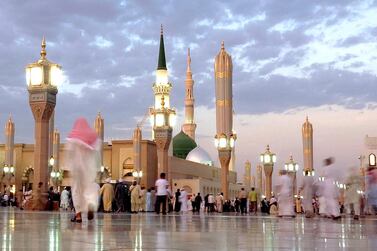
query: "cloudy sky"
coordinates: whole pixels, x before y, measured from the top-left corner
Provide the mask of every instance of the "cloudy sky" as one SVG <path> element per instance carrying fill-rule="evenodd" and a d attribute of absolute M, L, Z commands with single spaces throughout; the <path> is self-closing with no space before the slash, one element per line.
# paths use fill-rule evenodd
<path fill-rule="evenodd" d="M 377 105 L 376 101 L 377 73 L 377 1 L 322 0 L 272 1 L 117 1 L 73 0 L 57 1 L 37 0 L 33 1 L 1 0 L 0 5 L 0 104 L 0 123 L 4 125 L 10 113 L 16 123 L 16 142 L 33 142 L 33 119 L 28 103 L 28 96 L 25 83 L 24 67 L 39 58 L 41 36 L 47 36 L 47 58 L 62 65 L 64 70 L 64 82 L 59 88 L 58 101 L 56 109 L 56 126 L 65 138 L 77 116 L 84 116 L 92 121 L 99 110 L 105 119 L 105 139 L 129 138 L 137 122 L 153 103 L 152 86 L 157 60 L 160 24 L 164 25 L 165 43 L 170 79 L 173 84 L 172 101 L 182 119 L 187 47 L 191 47 L 192 69 L 194 75 L 198 142 L 216 159 L 216 152 L 212 143 L 215 132 L 213 63 L 223 39 L 227 51 L 232 55 L 234 67 L 233 78 L 235 121 L 235 129 L 238 133 L 237 152 L 237 169 L 243 174 L 243 163 L 249 158 L 254 168 L 258 161 L 258 156 L 268 143 L 278 157 L 277 169 L 282 166 L 291 153 L 298 162 L 302 164 L 301 126 L 307 114 L 314 127 L 315 168 L 320 171 L 323 158 L 330 156 L 336 157 L 336 168 L 345 169 L 358 163 L 357 157 L 363 150 L 363 139 L 366 134 L 377 136 Z M 150 137 L 150 125 L 144 127 L 144 137 Z M 175 129 L 176 134 L 179 129 L 179 124 Z"/>

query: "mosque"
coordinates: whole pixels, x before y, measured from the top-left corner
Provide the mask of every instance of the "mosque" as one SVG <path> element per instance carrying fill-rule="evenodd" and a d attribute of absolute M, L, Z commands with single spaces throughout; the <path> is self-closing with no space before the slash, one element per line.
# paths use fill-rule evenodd
<path fill-rule="evenodd" d="M 176 133 L 169 145 L 169 153 L 167 159 L 171 177 L 172 191 L 184 187 L 189 194 L 195 194 L 199 192 L 203 195 L 210 193 L 216 193 L 221 192 L 221 168 L 214 166 L 214 162 L 206 151 L 197 144 L 195 133 L 197 127 L 194 117 L 195 102 L 194 97 L 194 81 L 192 77 L 190 49 L 188 50 L 187 61 L 187 67 L 185 83 L 185 118 L 181 131 Z M 97 182 L 102 184 L 108 177 L 114 182 L 120 179 L 131 181 L 137 179 L 141 185 L 147 188 L 153 187 L 159 172 L 158 161 L 158 146 L 155 140 L 142 139 L 142 126 L 138 125 L 135 130 L 133 139 L 113 140 L 104 143 L 101 154 L 101 169 L 98 173 Z M 7 186 L 14 191 L 18 189 L 26 189 L 32 185 L 34 181 L 34 144 L 14 143 L 15 125 L 11 116 L 5 126 L 6 143 L 0 145 L 0 162 L 4 168 L 4 174 L 1 180 L 3 191 Z M 64 154 L 65 144 L 60 142 L 60 135 L 58 130 L 54 129 L 54 120 L 53 115 L 50 121 L 49 136 L 50 140 L 49 149 L 49 164 L 46 168 L 50 177 L 49 185 L 59 186 L 70 186 L 70 174 L 64 170 L 65 163 Z M 237 174 L 234 167 L 234 162 L 231 161 L 228 180 L 229 184 L 229 197 L 234 198 L 242 186 L 237 183 Z M 162 68 L 167 73 L 163 34 L 161 29 L 157 74 Z M 105 123 L 102 116 L 99 112 L 94 122 L 94 127 L 99 137 L 103 140 Z M 169 96 L 161 97 L 156 94 L 155 107 L 157 102 L 164 107 L 169 101 Z M 223 44 L 221 51 L 226 52 Z M 234 153 L 231 158 L 234 160 Z"/>

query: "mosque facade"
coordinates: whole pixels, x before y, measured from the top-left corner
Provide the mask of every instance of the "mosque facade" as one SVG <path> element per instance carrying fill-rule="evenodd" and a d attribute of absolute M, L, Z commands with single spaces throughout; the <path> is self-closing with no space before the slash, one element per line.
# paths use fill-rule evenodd
<path fill-rule="evenodd" d="M 199 192 L 203 195 L 210 193 L 221 193 L 221 168 L 214 166 L 214 162 L 206 151 L 197 144 L 195 132 L 197 127 L 194 117 L 195 102 L 194 95 L 194 81 L 192 77 L 190 52 L 188 49 L 187 62 L 187 67 L 185 83 L 185 119 L 180 132 L 176 132 L 172 140 L 170 153 L 168 157 L 168 164 L 173 193 L 176 189 L 184 187 L 189 194 L 195 194 Z M 100 156 L 101 168 L 98 173 L 97 182 L 102 184 L 106 178 L 111 178 L 112 182 L 122 179 L 130 182 L 136 179 L 146 188 L 154 187 L 155 181 L 158 176 L 158 158 L 156 141 L 143 139 L 141 133 L 142 129 L 138 127 L 134 133 L 140 137 L 137 141 L 131 139 L 104 141 Z M 14 143 L 15 127 L 11 117 L 5 127 L 6 143 L 0 145 L 0 164 L 10 166 L 14 172 L 9 175 L 3 175 L 1 190 L 8 189 L 13 190 L 28 189 L 34 183 L 34 144 Z M 50 178 L 48 186 L 69 186 L 71 182 L 70 174 L 65 169 L 65 144 L 60 142 L 60 133 L 52 128 L 50 134 L 50 145 L 52 161 L 47 168 L 50 174 L 52 170 L 59 170 L 59 175 Z M 242 186 L 237 183 L 237 174 L 234 169 L 229 171 L 229 192 L 230 198 L 234 198 Z M 105 121 L 101 114 L 98 114 L 94 122 L 94 128 L 100 139 L 104 140 L 104 133 Z M 160 44 L 159 58 L 163 52 L 165 61 L 164 46 Z M 134 176 L 136 170 L 140 176 Z M 163 103 L 168 101 L 164 99 Z"/>

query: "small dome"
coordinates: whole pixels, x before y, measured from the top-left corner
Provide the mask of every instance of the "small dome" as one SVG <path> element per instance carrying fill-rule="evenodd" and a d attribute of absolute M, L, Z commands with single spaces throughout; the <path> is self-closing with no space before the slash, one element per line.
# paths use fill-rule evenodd
<path fill-rule="evenodd" d="M 186 157 L 190 151 L 191 151 L 198 146 L 197 145 L 195 142 L 195 141 L 182 131 L 176 135 L 173 139 L 173 156 L 184 159 L 186 159 Z"/>
<path fill-rule="evenodd" d="M 202 148 L 199 146 L 198 146 L 190 152 L 189 153 L 186 158 L 186 160 L 188 160 L 194 162 L 211 166 L 213 166 L 213 162 L 211 158 L 207 152 Z"/>

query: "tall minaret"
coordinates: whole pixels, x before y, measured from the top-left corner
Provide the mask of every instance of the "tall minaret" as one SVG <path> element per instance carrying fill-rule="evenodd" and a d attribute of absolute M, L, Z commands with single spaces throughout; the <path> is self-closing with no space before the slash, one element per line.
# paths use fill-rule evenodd
<path fill-rule="evenodd" d="M 158 177 L 162 172 L 167 173 L 167 179 L 171 185 L 172 175 L 169 165 L 168 152 L 171 141 L 173 128 L 175 119 L 175 110 L 170 107 L 170 94 L 172 86 L 168 79 L 168 71 L 166 65 L 166 61 L 164 45 L 163 32 L 162 26 L 161 24 L 160 42 L 158 62 L 156 73 L 156 80 L 152 87 L 154 94 L 154 106 L 150 110 L 150 114 L 152 118 L 153 126 L 153 137 L 156 143 L 157 149 L 158 167 Z"/>
<path fill-rule="evenodd" d="M 257 164 L 256 171 L 256 182 L 257 190 L 259 194 L 264 194 L 263 183 L 262 167 L 263 166 L 259 164 L 258 166 Z"/>
<path fill-rule="evenodd" d="M 228 178 L 229 172 L 229 165 L 236 137 L 233 131 L 233 119 L 232 88 L 232 57 L 225 51 L 224 42 L 222 42 L 220 51 L 215 58 L 215 64 L 214 68 L 215 78 L 216 106 L 216 126 L 217 132 L 215 138 L 215 143 L 218 150 L 221 167 L 221 188 L 224 195 L 224 199 L 229 199 L 228 195 L 229 191 L 229 182 Z"/>
<path fill-rule="evenodd" d="M 60 134 L 58 130 L 56 128 L 53 134 L 53 151 L 52 155 L 54 159 L 54 165 L 53 167 L 55 171 L 59 170 L 60 150 Z"/>
<path fill-rule="evenodd" d="M 251 186 L 251 165 L 250 161 L 247 160 L 245 163 L 245 167 L 244 180 L 244 185 L 248 188 L 252 187 Z"/>
<path fill-rule="evenodd" d="M 313 161 L 313 128 L 311 123 L 309 121 L 307 116 L 306 120 L 302 127 L 303 148 L 304 170 L 303 168 L 304 172 L 308 170 L 308 175 L 314 176 Z"/>
<path fill-rule="evenodd" d="M 10 167 L 13 166 L 13 162 L 14 144 L 15 126 L 13 121 L 12 120 L 11 116 L 10 116 L 5 126 L 5 135 L 6 139 L 5 150 L 5 162 L 4 164 Z"/>
<path fill-rule="evenodd" d="M 138 172 L 142 171 L 141 164 L 141 146 L 142 134 L 141 130 L 139 126 L 137 126 L 134 131 L 133 138 L 133 153 L 134 167 L 135 171 L 139 171 Z"/>
<path fill-rule="evenodd" d="M 97 135 L 101 141 L 102 146 L 100 151 L 101 167 L 103 164 L 103 150 L 104 132 L 104 119 L 102 117 L 100 112 L 98 112 L 98 113 L 95 120 L 94 127 L 97 134 Z"/>
<path fill-rule="evenodd" d="M 196 125 L 194 121 L 194 101 L 195 103 L 193 89 L 194 82 L 192 78 L 191 65 L 191 61 L 190 50 L 188 47 L 187 66 L 186 74 L 185 87 L 186 91 L 185 100 L 185 122 L 182 127 L 183 132 L 187 134 L 189 136 L 195 141 L 195 135 Z"/>

